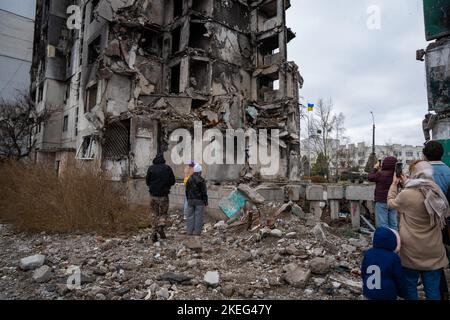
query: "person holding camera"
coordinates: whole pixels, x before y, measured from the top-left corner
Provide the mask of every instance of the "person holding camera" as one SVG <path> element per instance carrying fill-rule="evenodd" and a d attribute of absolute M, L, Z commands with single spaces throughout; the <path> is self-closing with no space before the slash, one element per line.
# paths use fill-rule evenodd
<path fill-rule="evenodd" d="M 410 165 L 410 175 L 409 179 L 402 175 L 395 175 L 388 194 L 388 206 L 399 211 L 400 221 L 400 232 L 401 244 L 400 256 L 406 279 L 406 300 L 418 300 L 417 282 L 420 276 L 424 287 L 425 295 L 428 300 L 441 300 L 440 283 L 442 269 L 449 265 L 442 239 L 441 231 L 444 227 L 449 213 L 449 204 L 444 194 L 433 179 L 433 168 L 427 161 L 416 161 Z M 399 186 L 403 186 L 403 190 L 399 192 Z"/>
<path fill-rule="evenodd" d="M 376 224 L 377 228 L 384 227 L 389 228 L 394 230 L 398 230 L 398 215 L 396 210 L 388 207 L 387 202 L 388 191 L 392 183 L 396 164 L 398 159 L 394 157 L 386 157 L 383 162 L 379 161 L 375 166 L 373 172 L 368 176 L 368 180 L 376 183 L 375 196 L 375 206 Z"/>

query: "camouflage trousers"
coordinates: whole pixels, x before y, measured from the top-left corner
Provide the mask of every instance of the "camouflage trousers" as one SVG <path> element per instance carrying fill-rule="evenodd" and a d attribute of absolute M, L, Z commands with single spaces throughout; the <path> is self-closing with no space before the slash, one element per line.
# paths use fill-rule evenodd
<path fill-rule="evenodd" d="M 168 196 L 164 197 L 158 197 L 150 196 L 150 208 L 152 224 L 153 229 L 156 230 L 159 228 L 163 228 L 166 226 L 168 218 L 169 202 L 169 198 Z"/>

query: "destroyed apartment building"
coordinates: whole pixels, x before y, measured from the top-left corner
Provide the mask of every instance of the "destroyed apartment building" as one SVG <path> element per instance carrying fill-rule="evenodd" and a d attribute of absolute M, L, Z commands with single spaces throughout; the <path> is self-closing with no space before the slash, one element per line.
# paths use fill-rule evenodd
<path fill-rule="evenodd" d="M 58 172 L 62 171 L 69 161 L 96 163 L 111 174 L 114 181 L 124 182 L 132 195 L 146 195 L 145 177 L 147 169 L 158 152 L 166 152 L 166 160 L 174 168 L 177 178 L 183 179 L 183 166 L 171 164 L 169 135 L 175 130 L 182 128 L 193 131 L 195 121 L 201 121 L 204 129 L 216 128 L 224 132 L 228 129 L 280 129 L 281 162 L 279 172 L 274 176 L 258 175 L 258 166 L 252 170 L 254 180 L 260 182 L 294 182 L 300 180 L 299 93 L 303 80 L 295 63 L 287 61 L 287 43 L 296 36 L 286 25 L 285 13 L 290 6 L 290 0 L 97 0 L 37 0 L 31 91 L 39 110 L 50 109 L 52 117 L 36 131 L 37 146 L 34 155 L 37 162 L 54 164 Z M 212 183 L 239 182 L 245 173 L 245 165 L 204 165 L 206 178 Z"/>

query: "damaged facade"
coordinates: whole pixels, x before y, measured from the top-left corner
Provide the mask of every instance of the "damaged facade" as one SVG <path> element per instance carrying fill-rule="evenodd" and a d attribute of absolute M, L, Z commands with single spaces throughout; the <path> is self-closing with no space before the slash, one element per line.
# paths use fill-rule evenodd
<path fill-rule="evenodd" d="M 281 170 L 274 176 L 262 176 L 257 165 L 251 168 L 252 176 L 257 181 L 300 181 L 299 90 L 303 83 L 296 64 L 287 60 L 287 43 L 296 36 L 286 26 L 285 12 L 290 6 L 289 0 L 93 0 L 38 0 L 37 5 L 32 78 L 32 91 L 41 110 L 45 107 L 52 109 L 53 116 L 36 134 L 38 142 L 35 154 L 37 160 L 55 164 L 57 170 L 61 170 L 71 158 L 81 162 L 97 160 L 103 169 L 111 173 L 114 180 L 126 182 L 132 196 L 146 191 L 144 178 L 148 167 L 158 152 L 166 152 L 166 158 L 179 179 L 183 179 L 183 166 L 171 164 L 169 135 L 175 130 L 182 128 L 193 130 L 194 121 L 201 121 L 204 128 L 217 128 L 224 132 L 228 129 L 280 129 Z M 211 182 L 238 182 L 246 173 L 246 165 L 204 165 L 206 178 Z M 66 10 L 72 4 L 80 7 L 81 28 L 67 28 L 67 22 L 71 16 Z"/>

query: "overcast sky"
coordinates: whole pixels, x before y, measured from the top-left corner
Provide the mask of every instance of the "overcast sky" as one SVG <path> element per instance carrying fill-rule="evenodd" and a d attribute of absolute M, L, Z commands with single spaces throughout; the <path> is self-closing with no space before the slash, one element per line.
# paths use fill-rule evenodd
<path fill-rule="evenodd" d="M 377 126 L 377 144 L 388 142 L 419 145 L 424 141 L 421 125 L 422 118 L 427 112 L 427 99 L 425 69 L 424 63 L 415 60 L 415 51 L 426 47 L 423 16 L 422 0 L 291 0 L 292 6 L 287 12 L 288 24 L 298 37 L 289 43 L 289 58 L 298 64 L 305 81 L 301 94 L 305 101 L 315 103 L 319 97 L 334 99 L 335 111 L 344 113 L 346 117 L 347 134 L 353 142 L 371 142 L 372 126 L 370 111 L 374 110 Z M 368 15 L 367 10 L 370 5 L 378 5 L 381 10 L 381 30 L 370 30 L 367 26 Z"/>
<path fill-rule="evenodd" d="M 15 14 L 23 16 L 34 20 L 35 10 L 35 1 L 37 0 L 0 0 L 0 9 L 15 13 Z"/>

